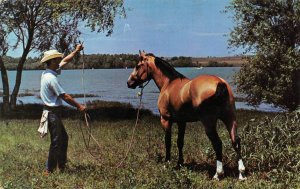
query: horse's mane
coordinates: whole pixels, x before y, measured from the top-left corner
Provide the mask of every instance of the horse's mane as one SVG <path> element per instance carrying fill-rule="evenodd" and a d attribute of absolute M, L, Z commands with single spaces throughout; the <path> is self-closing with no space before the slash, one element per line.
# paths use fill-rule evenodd
<path fill-rule="evenodd" d="M 155 56 L 155 55 L 151 53 L 147 53 L 149 54 L 146 54 L 146 56 L 151 56 L 155 58 L 155 64 L 163 73 L 164 74 L 172 80 L 176 79 L 177 78 L 182 78 L 180 79 L 187 78 L 184 75 L 175 70 L 175 69 L 171 64 L 164 60 L 160 58 Z"/>

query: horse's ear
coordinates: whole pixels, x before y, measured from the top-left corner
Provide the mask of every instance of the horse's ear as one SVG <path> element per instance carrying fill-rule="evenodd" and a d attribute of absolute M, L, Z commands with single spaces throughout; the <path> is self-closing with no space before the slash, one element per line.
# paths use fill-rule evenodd
<path fill-rule="evenodd" d="M 144 50 L 143 51 L 139 50 L 139 55 L 141 58 L 145 58 L 146 54 Z"/>

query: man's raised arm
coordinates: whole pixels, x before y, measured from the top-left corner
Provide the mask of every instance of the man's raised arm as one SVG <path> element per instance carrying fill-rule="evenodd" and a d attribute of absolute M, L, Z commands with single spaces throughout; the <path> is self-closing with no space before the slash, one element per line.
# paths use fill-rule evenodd
<path fill-rule="evenodd" d="M 77 53 L 81 51 L 83 49 L 83 45 L 81 44 L 80 44 L 76 46 L 76 49 L 64 58 L 62 60 L 59 65 L 60 69 L 61 68 L 71 61 Z"/>

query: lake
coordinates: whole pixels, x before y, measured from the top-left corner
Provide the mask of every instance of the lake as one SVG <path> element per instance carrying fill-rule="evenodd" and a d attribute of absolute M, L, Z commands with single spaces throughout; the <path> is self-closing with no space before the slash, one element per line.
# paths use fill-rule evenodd
<path fill-rule="evenodd" d="M 67 93 L 72 94 L 83 94 L 83 93 L 96 95 L 98 97 L 87 97 L 86 101 L 96 100 L 111 101 L 126 102 L 131 104 L 136 107 L 139 101 L 137 94 L 140 90 L 139 88 L 135 89 L 135 90 L 127 88 L 127 80 L 132 69 L 91 69 L 87 70 L 84 70 L 84 75 L 82 70 L 63 70 L 61 75 L 59 77 L 60 82 Z M 35 96 L 18 97 L 18 103 L 42 103 L 40 99 L 38 98 L 40 86 L 40 77 L 43 70 L 33 70 L 28 71 L 23 71 L 21 87 L 20 88 L 20 93 L 31 93 Z M 175 69 L 189 78 L 193 78 L 202 74 L 210 74 L 220 76 L 229 82 L 235 92 L 235 87 L 232 83 L 232 76 L 241 68 L 237 67 L 204 67 L 203 69 L 195 68 L 177 68 Z M 150 110 L 156 114 L 158 114 L 157 106 L 156 106 L 159 93 L 158 89 L 153 81 L 151 81 L 144 90 L 143 101 L 143 107 Z M 265 104 L 261 104 L 257 109 L 263 111 L 281 111 L 281 109 L 272 107 L 271 105 Z M 15 79 L 16 71 L 8 71 L 10 87 L 12 91 Z M 236 102 L 236 107 L 239 109 L 254 109 L 256 108 L 247 105 L 243 102 Z M 82 98 L 76 98 L 79 102 L 83 103 L 84 99 Z M 1 81 L 0 86 L 1 90 L 3 90 Z M 82 81 L 84 81 L 84 85 L 82 85 Z M 235 96 L 239 96 L 237 93 Z M 0 101 L 2 101 L 1 97 Z"/>

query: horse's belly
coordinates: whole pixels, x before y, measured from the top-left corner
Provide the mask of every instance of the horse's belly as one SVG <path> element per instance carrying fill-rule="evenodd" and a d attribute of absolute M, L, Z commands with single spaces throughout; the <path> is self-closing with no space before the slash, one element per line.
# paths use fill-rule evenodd
<path fill-rule="evenodd" d="M 200 120 L 196 117 L 188 115 L 175 115 L 173 119 L 174 122 L 196 122 Z"/>
<path fill-rule="evenodd" d="M 172 117 L 174 121 L 193 122 L 198 121 L 199 119 L 199 115 L 197 111 L 193 108 L 187 105 L 182 107 L 178 110 L 172 110 L 171 113 Z"/>

